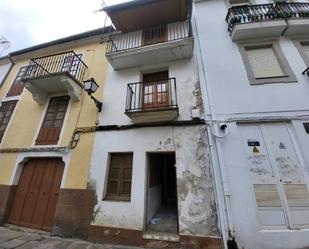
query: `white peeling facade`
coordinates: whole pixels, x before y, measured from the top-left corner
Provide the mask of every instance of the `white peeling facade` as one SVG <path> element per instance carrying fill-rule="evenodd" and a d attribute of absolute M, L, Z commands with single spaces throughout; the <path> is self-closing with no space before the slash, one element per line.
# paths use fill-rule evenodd
<path fill-rule="evenodd" d="M 309 20 L 304 13 L 309 13 L 309 3 L 276 3 L 258 0 L 254 2 L 240 1 L 210 0 L 206 1 L 195 1 L 193 9 L 193 32 L 196 38 L 195 47 L 198 60 L 201 86 L 205 105 L 206 119 L 210 126 L 209 132 L 210 143 L 214 144 L 211 155 L 214 166 L 219 205 L 220 221 L 226 248 L 237 248 L 254 249 L 272 248 L 285 249 L 307 248 L 309 244 L 309 177 L 309 156 L 308 152 L 309 140 L 308 128 L 309 118 L 309 76 L 305 71 L 309 64 Z"/>
<path fill-rule="evenodd" d="M 101 231 L 103 240 L 112 234 L 118 239 L 123 241 L 125 234 L 130 233 L 136 243 L 145 244 L 154 240 L 163 240 L 167 242 L 177 242 L 190 248 L 199 241 L 207 248 L 221 248 L 221 238 L 219 233 L 212 172 L 209 155 L 206 126 L 203 120 L 204 112 L 201 97 L 198 73 L 193 48 L 194 39 L 191 32 L 190 19 L 185 16 L 189 13 L 188 7 L 177 12 L 178 8 L 186 6 L 186 1 L 153 1 L 150 5 L 136 3 L 137 8 L 124 5 L 108 8 L 107 12 L 114 23 L 117 30 L 121 29 L 121 33 L 111 37 L 106 57 L 110 61 L 104 86 L 103 107 L 98 123 L 89 179 L 90 187 L 96 190 L 97 199 L 91 227 Z M 163 13 L 169 12 L 169 24 L 161 25 L 157 19 L 145 19 L 148 27 L 134 26 L 126 16 L 133 17 L 143 12 L 152 13 L 153 9 L 161 9 Z M 169 4 L 173 4 L 176 12 L 168 11 Z M 127 14 L 119 15 L 122 10 Z M 176 17 L 179 13 L 185 17 Z"/>

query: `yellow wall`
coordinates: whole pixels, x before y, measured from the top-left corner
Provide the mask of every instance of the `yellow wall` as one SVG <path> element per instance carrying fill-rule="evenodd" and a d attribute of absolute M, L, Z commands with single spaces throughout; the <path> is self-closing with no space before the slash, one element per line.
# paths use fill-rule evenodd
<path fill-rule="evenodd" d="M 34 101 L 30 92 L 26 89 L 24 89 L 13 114 L 0 148 L 27 148 L 32 147 L 35 141 L 37 132 L 40 127 L 48 103 L 41 106 Z M 81 134 L 80 140 L 76 148 L 71 151 L 71 159 L 67 169 L 67 175 L 65 181 L 65 188 L 86 188 L 94 140 L 94 133 Z M 98 116 L 98 111 L 90 97 L 83 91 L 80 102 L 71 101 L 66 116 L 60 140 L 59 146 L 68 146 L 75 127 L 86 127 L 95 126 Z M 102 99 L 103 91 L 103 85 L 106 76 L 107 62 L 105 55 L 106 48 L 106 44 L 93 43 L 87 45 L 71 48 L 67 50 L 73 49 L 76 53 L 83 53 L 82 59 L 88 67 L 88 74 L 85 79 L 93 77 L 100 86 L 95 95 L 98 99 Z M 17 153 L 0 153 L 0 184 L 8 184 L 16 164 Z M 29 60 L 24 60 L 16 63 L 9 74 L 0 91 L 0 100 L 5 101 L 5 95 L 9 89 L 20 67 L 28 64 Z"/>

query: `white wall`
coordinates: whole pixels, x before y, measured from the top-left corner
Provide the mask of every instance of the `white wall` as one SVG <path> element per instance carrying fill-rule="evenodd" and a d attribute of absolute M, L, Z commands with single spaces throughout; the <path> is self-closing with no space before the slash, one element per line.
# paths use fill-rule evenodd
<path fill-rule="evenodd" d="M 279 43 L 298 81 L 295 83 L 278 83 L 250 86 L 245 67 L 236 43 L 232 42 L 227 29 L 227 24 L 225 20 L 228 8 L 224 1 L 209 0 L 211 1 L 203 1 L 195 4 L 195 17 L 201 46 L 202 54 L 204 60 L 207 77 L 213 96 L 213 100 L 216 112 L 219 117 L 223 118 L 243 116 L 249 116 L 253 113 L 259 113 L 262 115 L 267 115 L 264 113 L 271 113 L 276 116 L 276 112 L 285 111 L 309 111 L 309 105 L 308 96 L 309 92 L 309 78 L 301 74 L 306 67 L 305 63 L 294 44 L 292 40 L 281 37 Z"/>
<path fill-rule="evenodd" d="M 103 109 L 100 116 L 100 125 L 131 124 L 130 118 L 125 115 L 125 108 L 127 88 L 127 84 L 141 81 L 143 72 L 166 70 L 168 69 L 169 73 L 169 77 L 175 77 L 176 79 L 177 96 L 179 111 L 179 120 L 187 120 L 191 119 L 191 109 L 195 104 L 195 100 L 194 95 L 195 87 L 198 81 L 196 70 L 193 59 L 188 59 L 186 60 L 180 60 L 168 63 L 163 63 L 159 65 L 153 65 L 130 69 L 115 71 L 109 64 L 108 68 L 107 77 L 104 89 L 103 104 Z"/>
<path fill-rule="evenodd" d="M 239 248 L 250 249 L 292 249 L 309 247 L 309 229 L 291 230 L 285 229 L 277 230 L 262 230 L 259 224 L 254 190 L 239 129 L 236 122 L 232 122 L 232 120 L 256 122 L 276 120 L 282 121 L 291 120 L 291 126 L 296 137 L 300 152 L 307 166 L 309 162 L 309 157 L 307 150 L 309 143 L 309 136 L 304 132 L 303 123 L 309 115 L 309 78 L 301 74 L 306 67 L 305 63 L 299 53 L 292 40 L 281 37 L 279 41 L 280 46 L 292 69 L 297 79 L 297 83 L 278 83 L 250 86 L 244 64 L 237 44 L 232 41 L 227 30 L 227 24 L 225 20 L 228 8 L 223 0 L 210 0 L 206 1 L 196 1 L 194 5 L 193 24 L 198 33 L 194 33 L 195 39 L 199 38 L 199 42 L 195 42 L 196 49 L 203 60 L 204 65 L 199 64 L 200 73 L 206 78 L 201 83 L 205 106 L 205 112 L 209 114 L 211 107 L 215 116 L 206 116 L 213 119 L 214 123 L 227 122 L 228 136 L 216 140 L 214 151 L 218 151 L 221 167 L 221 178 L 215 178 L 219 185 L 226 175 L 227 182 L 222 183 L 227 188 L 231 203 L 231 213 L 229 217 L 232 221 L 231 228 L 235 228 L 236 241 Z M 261 0 L 256 3 L 266 3 Z M 309 165 L 305 170 L 309 171 Z M 224 206 L 222 212 L 225 213 Z M 225 205 L 229 206 L 227 201 Z"/>
<path fill-rule="evenodd" d="M 159 206 L 160 207 L 162 200 L 162 186 L 160 183 L 159 185 L 148 188 L 148 192 L 147 209 L 147 224 L 151 220 L 158 210 Z"/>

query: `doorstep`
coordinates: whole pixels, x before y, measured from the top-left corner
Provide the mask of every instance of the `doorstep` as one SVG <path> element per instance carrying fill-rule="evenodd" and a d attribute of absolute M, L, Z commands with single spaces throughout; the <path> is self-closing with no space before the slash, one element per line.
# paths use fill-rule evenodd
<path fill-rule="evenodd" d="M 180 239 L 179 235 L 171 233 L 154 232 L 148 231 L 143 234 L 143 239 L 154 240 L 168 241 L 173 242 L 179 242 L 180 240 Z"/>

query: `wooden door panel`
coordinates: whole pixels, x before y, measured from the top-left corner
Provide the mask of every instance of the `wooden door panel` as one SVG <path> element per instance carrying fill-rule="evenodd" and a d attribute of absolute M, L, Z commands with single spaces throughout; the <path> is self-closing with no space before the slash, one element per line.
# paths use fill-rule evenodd
<path fill-rule="evenodd" d="M 56 165 L 55 169 L 54 176 L 48 198 L 48 203 L 42 227 L 43 231 L 44 230 L 50 231 L 52 227 L 54 215 L 55 213 L 57 202 L 60 190 L 61 183 L 64 169 L 64 164 L 62 161 L 58 160 L 53 163 Z"/>
<path fill-rule="evenodd" d="M 19 224 L 19 221 L 20 217 L 28 191 L 32 177 L 33 172 L 35 168 L 35 162 L 31 161 L 25 165 L 18 184 L 16 191 L 15 196 L 10 213 L 9 218 L 9 222 L 13 224 Z"/>
<path fill-rule="evenodd" d="M 60 189 L 61 182 L 64 169 L 64 164 L 60 158 L 43 158 L 41 159 L 31 159 L 24 167 L 18 184 L 16 193 L 10 213 L 9 218 L 9 222 L 15 224 L 37 229 L 41 229 L 50 231 L 52 227 L 53 219 Z"/>
<path fill-rule="evenodd" d="M 33 216 L 31 222 L 32 226 L 37 229 L 41 228 L 44 221 L 45 214 L 48 207 L 48 201 L 55 174 L 56 168 L 51 160 L 47 160 L 49 161 L 43 161 L 41 162 L 46 164 L 46 166 L 44 166 L 44 174 L 42 178 L 43 178 L 38 197 L 37 203 L 35 207 Z"/>
<path fill-rule="evenodd" d="M 26 226 L 30 226 L 35 207 L 38 199 L 40 187 L 42 183 L 42 178 L 44 174 L 44 170 L 45 168 L 40 165 L 38 161 L 36 161 L 36 165 L 33 174 L 32 179 L 30 183 L 30 186 L 27 193 L 24 205 L 19 222 L 21 225 Z"/>

